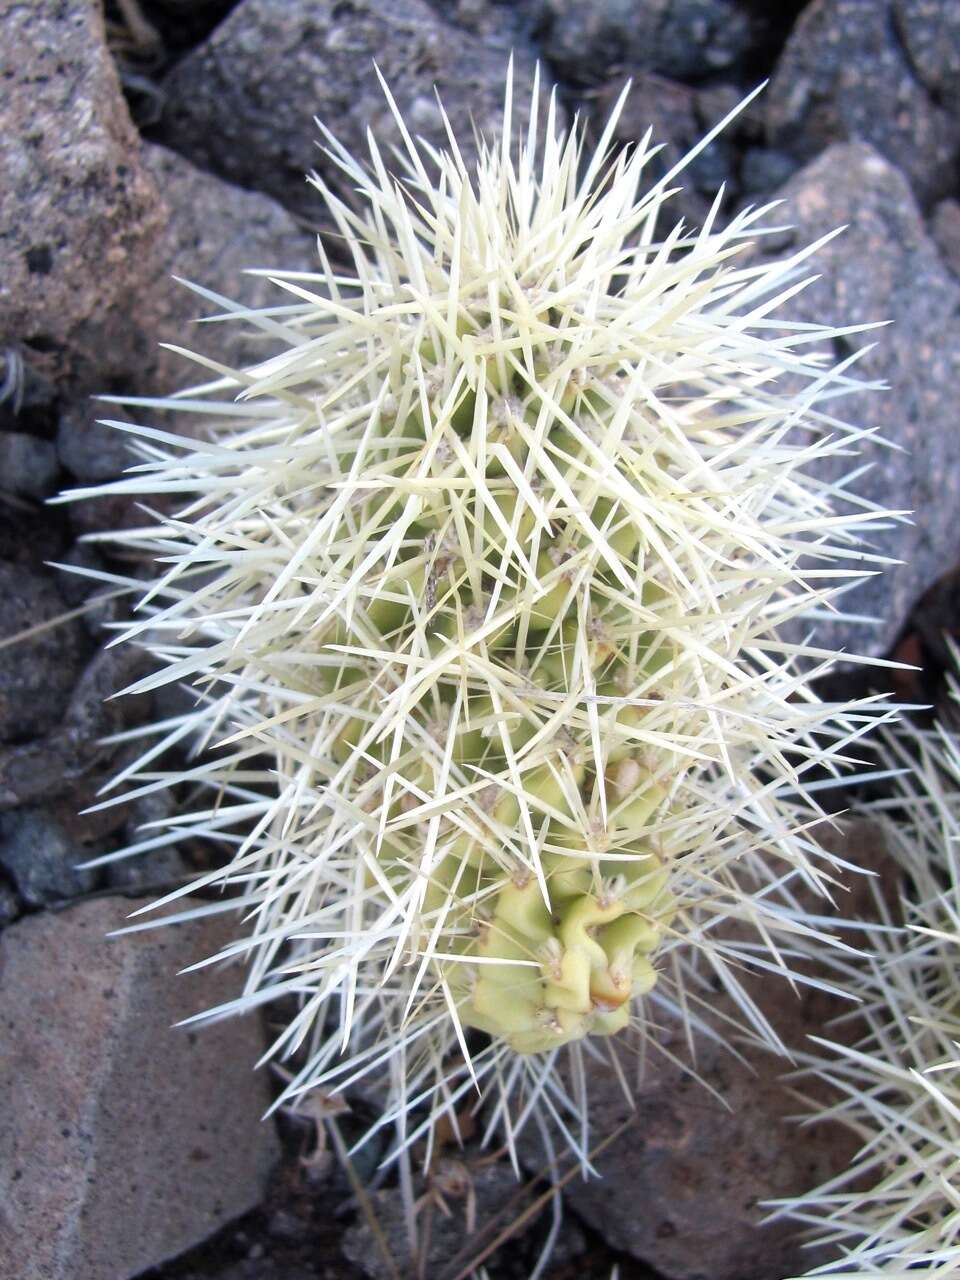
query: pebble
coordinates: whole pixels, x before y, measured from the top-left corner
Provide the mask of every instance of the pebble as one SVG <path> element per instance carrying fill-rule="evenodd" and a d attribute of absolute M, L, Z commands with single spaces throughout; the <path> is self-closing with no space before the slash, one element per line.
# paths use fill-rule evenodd
<path fill-rule="evenodd" d="M 50 495 L 55 489 L 59 469 L 56 450 L 50 442 L 24 432 L 14 431 L 0 431 L 0 488 L 8 492 L 36 499 L 42 499 Z"/>
<path fill-rule="evenodd" d="M 94 870 L 80 870 L 76 865 L 96 852 L 80 848 L 71 840 L 67 831 L 51 814 L 40 808 L 24 808 L 0 815 L 0 865 L 10 877 L 22 901 L 29 907 L 40 907 L 88 893 L 96 887 L 97 875 Z"/>

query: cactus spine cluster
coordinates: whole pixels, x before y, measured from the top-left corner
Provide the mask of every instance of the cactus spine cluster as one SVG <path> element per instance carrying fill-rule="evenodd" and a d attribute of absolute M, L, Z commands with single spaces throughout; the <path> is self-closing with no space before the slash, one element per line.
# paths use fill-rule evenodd
<path fill-rule="evenodd" d="M 840 1256 L 807 1274 L 838 1279 L 866 1276 L 913 1277 L 948 1280 L 960 1274 L 960 868 L 960 741 L 945 728 L 920 732 L 903 728 L 881 735 L 883 761 L 899 773 L 889 798 L 864 808 L 882 828 L 882 843 L 899 873 L 899 902 L 887 902 L 878 890 L 868 957 L 846 962 L 840 979 L 859 1003 L 844 1020 L 860 1033 L 835 1042 L 819 1037 L 805 1059 L 804 1073 L 819 1075 L 832 1099 L 820 1116 L 847 1124 L 863 1141 L 850 1166 L 825 1185 L 785 1204 L 794 1218 L 813 1227 L 817 1239 L 839 1248 Z"/>
<path fill-rule="evenodd" d="M 577 1107 L 551 1070 L 553 1050 L 644 1023 L 644 1000 L 663 997 L 688 1012 L 679 954 L 692 945 L 731 991 L 739 959 L 787 968 L 772 936 L 805 928 L 789 907 L 795 878 L 822 888 L 831 864 L 806 833 L 819 811 L 803 786 L 810 769 L 839 771 L 871 719 L 870 708 L 818 702 L 805 678 L 831 658 L 803 641 L 806 623 L 872 559 L 857 544 L 877 513 L 803 468 L 854 449 L 862 433 L 835 414 L 837 397 L 864 385 L 822 353 L 843 330 L 779 319 L 779 308 L 804 286 L 810 246 L 781 259 L 748 256 L 770 209 L 746 209 L 721 228 L 718 199 L 700 228 L 663 227 L 680 165 L 643 187 L 655 149 L 648 135 L 629 151 L 610 153 L 619 105 L 592 153 L 577 126 L 564 136 L 555 100 L 539 118 L 535 91 L 523 142 L 513 143 L 509 84 L 503 136 L 468 167 L 452 134 L 443 154 L 413 141 L 396 112 L 403 154 L 358 161 L 325 132 L 328 154 L 357 198 L 347 203 L 314 175 L 347 257 L 332 265 L 322 244 L 315 273 L 271 273 L 289 303 L 253 312 L 200 290 L 279 349 L 256 366 L 231 370 L 195 356 L 214 378 L 171 399 L 126 403 L 196 417 L 203 429 L 189 436 L 128 423 L 142 462 L 110 491 L 164 496 L 178 507 L 141 529 L 106 536 L 156 563 L 124 638 L 148 646 L 162 668 L 133 687 L 190 684 L 196 705 L 143 732 L 149 745 L 119 780 L 149 790 L 189 782 L 197 799 L 174 827 L 224 842 L 232 857 L 198 884 L 233 887 L 236 897 L 196 909 L 243 908 L 250 933 L 229 951 L 250 961 L 242 1008 L 292 992 L 300 1007 L 275 1049 L 304 1054 L 289 1092 L 390 1075 L 397 1114 L 430 1095 L 442 1110 L 488 1075 L 506 1095 L 524 1080 L 556 1114 Z M 758 927 L 764 944 L 740 953 L 714 929 L 729 916 Z M 164 768 L 164 751 L 187 741 L 199 751 L 192 768 Z M 456 1084 L 458 1053 L 472 1077 Z"/>

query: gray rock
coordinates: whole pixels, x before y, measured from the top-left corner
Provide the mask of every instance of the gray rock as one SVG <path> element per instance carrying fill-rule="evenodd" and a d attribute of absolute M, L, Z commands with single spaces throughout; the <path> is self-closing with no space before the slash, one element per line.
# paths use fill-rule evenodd
<path fill-rule="evenodd" d="M 62 724 L 54 731 L 25 743 L 0 748 L 0 811 L 61 796 L 79 785 L 84 795 L 91 795 L 95 781 L 105 781 L 110 772 L 117 748 L 102 740 L 147 714 L 148 702 L 142 695 L 105 700 L 149 669 L 149 658 L 130 644 L 101 651 L 91 659 L 71 693 Z"/>
<path fill-rule="evenodd" d="M 954 184 L 953 166 L 960 148 L 960 136 L 955 119 L 930 88 L 947 65 L 936 62 L 932 49 L 925 61 L 928 84 L 920 77 L 912 49 L 903 41 L 903 24 L 909 14 L 914 49 L 951 47 L 960 58 L 957 23 L 951 19 L 948 32 L 946 13 L 957 10 L 953 0 L 908 0 L 897 6 L 893 0 L 814 0 L 802 13 L 781 56 L 767 96 L 767 119 L 771 142 L 807 160 L 829 144 L 847 140 L 866 141 L 907 174 L 918 197 L 926 203 L 948 193 Z M 942 28 L 943 43 L 934 33 Z"/>
<path fill-rule="evenodd" d="M 0 865 L 11 878 L 22 901 L 29 906 L 38 907 L 79 896 L 94 890 L 98 876 L 91 870 L 78 870 L 77 864 L 85 860 L 89 852 L 77 847 L 67 832 L 50 813 L 40 808 L 25 808 L 0 815 Z"/>
<path fill-rule="evenodd" d="M 318 146 L 313 114 L 329 126 L 347 149 L 360 156 L 367 155 L 366 130 L 371 129 L 390 165 L 389 147 L 400 139 L 371 64 L 376 59 L 412 132 L 440 145 L 446 140 L 433 90 L 436 85 L 464 151 L 470 152 L 474 126 L 489 134 L 501 123 L 506 64 L 511 42 L 509 28 L 497 46 L 445 20 L 424 0 L 243 0 L 203 43 L 174 68 L 165 83 L 167 102 L 162 128 L 163 141 L 201 165 L 238 184 L 268 192 L 315 227 L 324 216 L 320 195 L 305 183 L 305 172 L 316 168 L 341 188 L 351 185 Z M 525 125 L 534 61 L 531 50 L 518 43 L 515 49 L 515 127 Z"/>
<path fill-rule="evenodd" d="M 21 906 L 17 896 L 9 885 L 4 882 L 0 882 L 0 930 L 16 919 L 21 913 Z"/>
<path fill-rule="evenodd" d="M 88 482 L 101 481 L 117 477 L 133 460 L 130 451 L 130 436 L 102 424 L 97 420 L 105 416 L 118 417 L 123 415 L 107 412 L 103 404 L 85 399 L 80 402 L 68 406 L 60 416 L 57 430 L 56 449 L 60 462 L 76 480 Z"/>
<path fill-rule="evenodd" d="M 768 195 L 788 180 L 794 173 L 798 167 L 796 159 L 788 153 L 775 148 L 763 147 L 750 147 L 742 156 L 740 171 L 740 186 L 745 195 Z"/>
<path fill-rule="evenodd" d="M 862 584 L 842 599 L 846 610 L 879 618 L 878 627 L 830 620 L 819 624 L 817 644 L 880 655 L 890 647 L 914 602 L 932 582 L 955 564 L 960 550 L 960 530 L 954 517 L 960 497 L 960 436 L 956 429 L 956 388 L 960 372 L 960 285 L 943 265 L 926 231 L 905 177 L 870 148 L 860 143 L 834 146 L 797 175 L 781 193 L 785 201 L 777 220 L 796 225 L 787 238 L 797 248 L 839 225 L 848 229 L 822 250 L 810 268 L 821 277 L 789 304 L 790 319 L 844 324 L 890 320 L 892 326 L 850 344 L 877 343 L 853 370 L 865 378 L 886 380 L 889 391 L 855 394 L 836 402 L 836 412 L 847 421 L 870 427 L 902 449 L 900 453 L 873 442 L 863 443 L 859 457 L 825 460 L 812 469 L 820 477 L 835 479 L 864 462 L 873 466 L 852 485 L 855 492 L 887 507 L 917 512 L 914 523 L 897 523 L 868 535 L 874 547 L 902 561 Z M 845 355 L 852 347 L 840 342 L 834 357 Z"/>
<path fill-rule="evenodd" d="M 955 115 L 960 109 L 960 9 L 954 0 L 892 0 L 892 16 L 897 36 L 901 41 L 915 74 L 934 100 L 946 107 Z"/>
<path fill-rule="evenodd" d="M 76 619 L 60 623 L 0 651 L 0 742 L 22 742 L 45 733 L 60 721 L 81 665 L 85 647 L 82 628 Z M 67 610 L 51 578 L 25 568 L 0 561 L 0 640 L 25 632 L 34 626 L 57 618 Z"/>
<path fill-rule="evenodd" d="M 34 916 L 7 929 L 0 940 L 0 994 L 5 1032 L 0 1050 L 0 1086 L 5 1102 L 0 1121 L 0 1273 L 26 1280 L 124 1280 L 186 1249 L 258 1203 L 279 1150 L 272 1124 L 259 1119 L 269 1100 L 266 1076 L 252 1069 L 262 1045 L 256 1020 L 230 1020 L 200 1029 L 175 1028 L 170 1024 L 237 994 L 241 984 L 236 968 L 207 968 L 187 977 L 177 970 L 218 950 L 232 938 L 231 923 L 222 917 L 109 940 L 103 935 L 123 924 L 134 903 L 101 898 L 59 913 Z"/>
<path fill-rule="evenodd" d="M 614 66 L 630 71 L 652 71 L 677 79 L 697 78 L 729 67 L 749 49 L 754 35 L 749 15 L 732 0 L 542 0 L 538 25 L 545 57 L 565 76 L 579 83 L 597 82 Z"/>
<path fill-rule="evenodd" d="M 41 0 L 29 6 L 0 0 L 5 39 L 0 47 L 0 73 L 5 93 L 0 134 L 0 166 L 7 178 L 0 193 L 0 250 L 5 266 L 0 286 L 0 350 L 15 349 L 29 371 L 56 378 L 72 409 L 59 429 L 59 452 L 77 478 L 101 480 L 126 462 L 126 454 L 94 424 L 94 416 L 121 416 L 76 400 L 76 392 L 107 390 L 144 394 L 207 377 L 171 353 L 158 351 L 159 340 L 189 345 L 185 331 L 195 317 L 215 309 L 170 279 L 174 272 L 222 292 L 237 292 L 241 268 L 259 265 L 307 266 L 313 257 L 311 243 L 280 210 L 263 199 L 229 188 L 155 146 L 142 146 L 132 126 L 104 35 L 100 0 Z M 232 353 L 238 344 L 237 327 L 209 326 L 204 338 L 215 359 Z M 0 407 L 0 427 L 21 429 L 11 400 Z M 246 290 L 251 301 L 270 288 L 265 281 Z"/>
<path fill-rule="evenodd" d="M 85 575 L 73 572 L 68 567 L 58 571 L 57 578 L 58 590 L 67 604 L 72 607 L 79 606 L 93 594 L 103 590 L 103 586 L 94 579 Z M 58 558 L 58 564 L 70 567 L 103 571 L 105 567 L 103 559 L 88 543 L 76 542 Z"/>
<path fill-rule="evenodd" d="M 960 277 L 960 202 L 954 199 L 945 199 L 936 206 L 930 221 L 930 234 L 945 264 L 955 276 Z"/>
<path fill-rule="evenodd" d="M 128 317 L 128 304 L 143 282 L 151 244 L 163 222 L 164 208 L 156 189 L 137 161 L 138 146 L 104 37 L 100 0 L 36 0 L 31 5 L 2 0 L 0 13 L 4 36 L 0 46 L 0 83 L 4 85 L 0 142 L 0 257 L 5 265 L 0 285 L 0 347 L 12 344 L 28 352 L 39 371 L 55 377 L 89 378 L 95 368 L 103 379 L 146 351 Z"/>
<path fill-rule="evenodd" d="M 196 324 L 197 319 L 220 310 L 174 279 L 175 275 L 255 307 L 278 299 L 279 293 L 266 279 L 243 276 L 247 267 L 272 267 L 306 271 L 317 261 L 314 242 L 276 203 L 257 193 L 242 190 L 194 167 L 189 161 L 160 145 L 143 144 L 140 163 L 161 190 L 171 213 L 155 244 L 147 291 L 150 301 L 141 308 L 139 318 L 155 340 L 195 349 L 216 360 L 233 365 L 256 361 L 271 353 L 260 335 L 243 324 Z M 61 462 L 79 482 L 100 482 L 114 478 L 139 460 L 131 448 L 132 436 L 103 424 L 101 419 L 134 420 L 122 407 L 85 397 L 68 405 L 60 415 L 56 445 Z M 188 383 L 206 380 L 208 372 L 182 356 L 157 348 L 135 376 L 127 379 L 125 390 L 162 395 Z M 68 513 L 77 534 L 142 523 L 142 513 L 134 500 L 122 495 L 111 495 L 71 505 Z M 162 426 L 181 426 L 167 414 Z"/>
<path fill-rule="evenodd" d="M 175 843 L 161 845 L 131 857 L 122 858 L 104 865 L 103 872 L 110 887 L 121 893 L 136 894 L 159 893 L 184 881 L 189 869 Z M 131 801 L 128 810 L 129 816 L 124 829 L 122 848 L 164 835 L 164 822 L 174 813 L 175 803 L 170 791 L 160 791 L 143 795 Z"/>
<path fill-rule="evenodd" d="M 700 1041 L 695 1071 L 718 1096 L 652 1050 L 631 1106 L 611 1068 L 603 1061 L 590 1062 L 591 1130 L 600 1139 L 628 1121 L 628 1129 L 594 1161 L 599 1178 L 572 1182 L 564 1195 L 571 1207 L 608 1245 L 650 1265 L 663 1280 L 781 1280 L 825 1259 L 804 1253 L 794 1227 L 782 1223 L 763 1226 L 762 1200 L 807 1190 L 845 1167 L 858 1143 L 835 1126 L 791 1132 L 787 1119 L 797 1111 L 797 1101 L 777 1079 L 785 1064 L 770 1059 L 745 1066 L 719 1047 Z M 686 1060 L 688 1050 L 678 1025 L 666 1025 L 661 1043 L 666 1051 Z"/>
<path fill-rule="evenodd" d="M 48 496 L 53 491 L 59 470 L 56 451 L 50 442 L 23 432 L 5 431 L 0 433 L 0 487 L 8 492 L 39 499 Z"/>
<path fill-rule="evenodd" d="M 141 163 L 163 192 L 172 214 L 157 244 L 156 290 L 164 303 L 156 309 L 156 339 L 186 347 L 233 366 L 261 360 L 274 352 L 255 329 L 238 323 L 193 323 L 221 310 L 171 278 L 175 275 L 253 307 L 291 300 L 264 278 L 243 276 L 248 268 L 313 269 L 318 262 L 315 240 L 276 203 L 259 193 L 243 190 L 193 166 L 187 159 L 161 145 L 143 144 Z M 159 352 L 151 376 L 154 393 L 209 378 L 209 372 L 175 353 Z M 114 439 L 110 454 L 113 475 L 134 460 L 116 441 L 123 433 L 110 431 Z M 125 417 L 110 406 L 99 405 L 97 417 Z"/>

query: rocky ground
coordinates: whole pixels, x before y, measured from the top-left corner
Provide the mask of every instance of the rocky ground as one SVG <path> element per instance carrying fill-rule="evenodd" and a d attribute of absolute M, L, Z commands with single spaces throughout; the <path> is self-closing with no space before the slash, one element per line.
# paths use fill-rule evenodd
<path fill-rule="evenodd" d="M 339 1163 L 310 1113 L 260 1121 L 276 1082 L 250 1069 L 263 1048 L 264 1028 L 252 1020 L 171 1033 L 170 1024 L 229 995 L 237 975 L 204 969 L 185 980 L 175 969 L 217 949 L 229 924 L 219 915 L 181 929 L 103 938 L 143 901 L 205 865 L 210 853 L 187 842 L 85 871 L 77 863 L 120 849 L 167 810 L 154 796 L 81 815 L 130 748 L 104 739 L 164 710 L 143 697 L 103 701 L 137 675 L 135 655 L 100 647 L 115 601 L 91 601 L 92 582 L 54 566 L 111 566 L 84 534 L 139 518 L 121 499 L 47 506 L 63 488 L 116 475 L 126 463 L 121 436 L 98 425 L 93 392 L 151 394 L 182 384 L 190 368 L 158 342 L 181 342 L 234 362 L 249 354 L 224 327 L 189 328 L 205 304 L 171 279 L 172 274 L 257 302 L 267 289 L 240 273 L 245 266 L 309 267 L 324 218 L 302 174 L 316 166 L 334 186 L 340 177 L 315 145 L 314 114 L 330 122 L 346 146 L 361 151 L 367 126 L 388 140 L 392 127 L 370 67 L 374 57 L 419 133 L 440 139 L 434 83 L 461 135 L 499 123 L 506 56 L 513 49 L 521 97 L 531 88 L 536 61 L 567 115 L 580 112 L 595 130 L 628 75 L 635 84 L 617 139 L 628 144 L 653 123 L 666 165 L 764 77 L 769 88 L 692 166 L 677 210 L 696 223 L 721 182 L 727 211 L 776 196 L 789 202 L 773 251 L 849 224 L 820 256 L 821 280 L 794 306 L 800 318 L 894 321 L 860 368 L 890 388 L 847 409 L 900 451 L 866 440 L 863 493 L 919 517 L 876 533 L 876 543 L 902 563 L 850 599 L 874 626 L 825 623 L 823 642 L 916 661 L 921 672 L 896 677 L 901 698 L 939 700 L 947 631 L 959 631 L 960 441 L 954 415 L 960 370 L 960 6 L 949 0 L 237 0 L 0 0 L 0 637 L 30 633 L 0 656 L 0 1272 L 20 1280 L 278 1280 L 391 1274 L 377 1248 L 378 1231 L 404 1257 L 397 1193 L 376 1175 L 376 1149 Z M 700 1072 L 733 1104 L 729 1112 L 671 1068 L 649 1072 L 628 1115 L 614 1080 L 597 1079 L 597 1135 L 628 1125 L 598 1160 L 603 1182 L 572 1182 L 550 1275 L 694 1280 L 775 1280 L 800 1266 L 797 1243 L 782 1226 L 759 1227 L 758 1200 L 802 1190 L 849 1158 L 842 1136 L 786 1125 L 794 1106 L 768 1061 L 751 1065 L 705 1050 Z M 466 1180 L 426 1207 L 424 1277 L 454 1280 L 486 1249 L 490 1277 L 526 1277 L 550 1220 L 508 1169 L 470 1146 L 462 1158 L 476 1199 L 478 1232 L 468 1239 Z M 831 1013 L 822 996 L 770 1008 L 793 1044 Z M 363 1099 L 335 1123 L 348 1143 L 365 1122 Z M 859 851 L 876 863 L 876 839 L 861 832 Z M 509 1243 L 490 1249 L 513 1222 Z"/>

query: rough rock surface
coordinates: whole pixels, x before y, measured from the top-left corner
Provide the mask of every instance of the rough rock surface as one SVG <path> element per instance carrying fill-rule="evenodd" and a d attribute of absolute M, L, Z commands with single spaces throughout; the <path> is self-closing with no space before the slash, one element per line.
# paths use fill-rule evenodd
<path fill-rule="evenodd" d="M 358 156 L 367 154 L 366 130 L 371 129 L 386 156 L 399 135 L 371 65 L 375 58 L 412 132 L 440 145 L 446 138 L 433 90 L 435 84 L 459 139 L 468 151 L 474 124 L 489 135 L 500 125 L 510 35 L 495 45 L 447 22 L 424 0 L 243 0 L 207 41 L 175 67 L 164 85 L 168 103 L 163 122 L 163 141 L 201 165 L 240 185 L 266 191 L 315 226 L 324 215 L 320 195 L 304 181 L 307 170 L 316 169 L 343 189 L 351 184 L 317 144 L 318 136 L 311 113 L 329 126 L 346 148 Z M 523 125 L 534 65 L 532 53 L 519 44 L 515 47 L 516 125 Z"/>
<path fill-rule="evenodd" d="M 148 670 L 148 660 L 131 645 L 100 651 L 90 660 L 69 696 L 62 722 L 47 734 L 40 728 L 41 720 L 32 725 L 39 736 L 0 748 L 0 811 L 68 795 L 75 786 L 81 788 L 74 809 L 88 803 L 98 781 L 105 781 L 117 749 L 101 739 L 132 724 L 144 710 L 143 698 L 135 696 L 112 699 L 112 695 Z"/>
<path fill-rule="evenodd" d="M 901 42 L 916 75 L 934 100 L 952 112 L 956 121 L 960 108 L 960 7 L 952 0 L 892 0 L 892 17 L 896 36 Z"/>
<path fill-rule="evenodd" d="M 102 381 L 121 370 L 138 352 L 137 334 L 126 319 L 126 302 L 142 280 L 146 257 L 165 215 L 154 183 L 137 162 L 138 144 L 103 36 L 102 7 L 98 0 L 37 0 L 33 3 L 0 2 L 0 82 L 3 86 L 4 126 L 0 134 L 0 170 L 5 175 L 0 194 L 0 346 L 20 343 L 47 372 L 84 380 L 95 367 Z"/>
<path fill-rule="evenodd" d="M 575 81 L 596 78 L 615 65 L 632 70 L 648 70 L 679 79 L 700 77 L 727 68 L 748 49 L 753 35 L 749 14 L 732 0 L 635 0 L 541 0 L 538 27 L 545 56 L 561 72 Z"/>
<path fill-rule="evenodd" d="M 25 808 L 0 815 L 0 865 L 12 880 L 22 901 L 29 906 L 38 907 L 75 897 L 92 890 L 95 886 L 95 871 L 78 869 L 77 864 L 93 854 L 74 843 L 66 829 L 47 811 L 41 808 Z"/>
<path fill-rule="evenodd" d="M 74 618 L 0 650 L 0 742 L 21 742 L 35 735 L 44 733 L 58 723 L 70 696 L 83 659 L 85 646 L 82 627 Z M 51 577 L 0 560 L 0 641 L 56 618 L 67 610 Z"/>
<path fill-rule="evenodd" d="M 264 198 L 231 188 L 156 146 L 142 146 L 133 128 L 105 40 L 100 0 L 42 0 L 29 5 L 0 2 L 4 39 L 0 47 L 0 82 L 4 87 L 4 128 L 0 135 L 0 164 L 6 179 L 0 192 L 0 350 L 15 349 L 33 380 L 46 373 L 70 399 L 67 431 L 58 435 L 59 456 L 79 479 L 97 479 L 114 472 L 117 447 L 92 421 L 105 410 L 84 397 L 90 391 L 154 393 L 208 376 L 179 356 L 158 350 L 158 342 L 203 342 L 214 358 L 255 357 L 263 347 L 237 337 L 237 326 L 211 325 L 201 337 L 189 332 L 192 319 L 218 309 L 170 279 L 174 273 L 254 303 L 271 291 L 267 282 L 242 282 L 241 269 L 251 266 L 307 267 L 314 258 L 310 241 L 281 210 Z M 0 425 L 11 431 L 29 430 L 29 404 L 16 413 L 9 396 Z M 37 497 L 49 480 L 33 466 L 19 490 Z"/>
<path fill-rule="evenodd" d="M 21 431 L 0 431 L 0 489 L 26 497 L 41 499 L 53 493 L 58 472 L 56 451 L 50 442 Z"/>
<path fill-rule="evenodd" d="M 918 197 L 926 203 L 950 192 L 960 141 L 956 118 L 945 103 L 941 85 L 951 79 L 952 63 L 960 64 L 960 25 L 954 0 L 814 0 L 799 18 L 781 57 L 767 95 L 766 107 L 770 139 L 806 160 L 831 143 L 846 140 L 866 141 L 907 174 Z"/>
<path fill-rule="evenodd" d="M 601 1179 L 571 1181 L 564 1196 L 580 1217 L 610 1244 L 651 1265 L 664 1280 L 777 1280 L 799 1274 L 830 1256 L 825 1251 L 804 1249 L 795 1224 L 784 1221 L 761 1225 L 766 1200 L 803 1193 L 844 1168 L 859 1144 L 855 1136 L 832 1122 L 799 1128 L 790 1120 L 802 1109 L 781 1078 L 790 1070 L 786 1059 L 745 1050 L 746 1062 L 703 1036 L 697 1039 L 695 1069 L 712 1093 L 682 1068 L 691 1058 L 682 1030 L 666 1010 L 654 1007 L 659 1044 L 675 1061 L 650 1045 L 631 1108 L 611 1067 L 596 1061 L 590 1064 L 591 1130 L 596 1143 L 628 1120 L 628 1127 L 595 1162 Z M 798 998 L 785 984 L 767 976 L 745 981 L 755 1001 L 788 1047 L 801 1050 L 807 1035 L 822 1033 L 827 1021 L 850 1007 L 838 997 L 806 987 Z M 817 837 L 857 865 L 871 870 L 887 893 L 897 874 L 876 825 L 862 821 Z M 841 896 L 840 912 L 853 916 L 868 911 L 875 876 L 851 877 L 850 893 Z M 736 1018 L 736 1007 L 727 995 L 715 995 L 710 1002 L 717 1012 Z M 856 1026 L 848 1023 L 845 1034 L 856 1037 Z M 632 1066 L 623 1060 L 628 1081 Z M 720 1037 L 728 1034 L 718 1021 Z"/>
<path fill-rule="evenodd" d="M 156 325 L 157 340 L 196 349 L 209 357 L 230 365 L 252 362 L 274 353 L 261 334 L 238 323 L 194 323 L 198 317 L 215 314 L 223 309 L 172 279 L 173 275 L 254 307 L 292 300 L 265 279 L 242 274 L 248 269 L 311 270 L 317 263 L 316 241 L 275 202 L 258 193 L 237 188 L 194 166 L 180 155 L 158 144 L 143 144 L 141 162 L 163 192 L 171 213 L 157 246 L 156 286 L 164 301 L 158 309 Z M 159 353 L 153 390 L 164 393 L 186 382 L 207 381 L 210 372 L 173 353 Z"/>
<path fill-rule="evenodd" d="M 253 362 L 273 352 L 259 333 L 239 323 L 195 323 L 202 317 L 219 313 L 222 309 L 179 282 L 189 281 L 251 307 L 286 299 L 267 279 L 243 275 L 247 268 L 309 270 L 316 262 L 315 243 L 278 204 L 261 194 L 240 189 L 196 168 L 188 160 L 158 144 L 143 144 L 139 161 L 162 192 L 170 214 L 154 245 L 145 298 L 133 317 L 150 334 L 151 350 L 148 360 L 125 380 L 123 391 L 158 396 L 211 377 L 208 369 L 176 353 L 157 348 L 160 341 L 196 350 L 209 358 L 230 365 Z M 127 435 L 97 422 L 100 418 L 127 419 L 132 415 L 119 406 L 84 398 L 67 406 L 60 417 L 56 441 L 60 461 L 77 480 L 95 482 L 116 476 L 133 461 Z M 72 507 L 71 516 L 80 531 L 106 527 L 92 506 Z"/>
<path fill-rule="evenodd" d="M 819 622 L 817 643 L 857 653 L 883 654 L 896 637 L 911 606 L 934 580 L 955 564 L 960 548 L 960 532 L 953 514 L 960 499 L 960 437 L 955 428 L 955 389 L 960 372 L 960 285 L 943 264 L 927 233 L 905 177 L 865 144 L 838 144 L 809 165 L 784 188 L 783 222 L 791 222 L 796 230 L 778 238 L 769 251 L 784 254 L 841 225 L 848 229 L 819 252 L 812 268 L 821 278 L 790 302 L 790 319 L 848 324 L 891 320 L 891 327 L 835 343 L 834 358 L 841 358 L 858 346 L 877 343 L 852 371 L 857 377 L 887 381 L 890 390 L 858 393 L 835 402 L 834 412 L 847 421 L 871 428 L 903 450 L 897 451 L 869 439 L 862 444 L 859 457 L 825 460 L 812 470 L 823 478 L 836 479 L 864 463 L 873 465 L 851 486 L 856 493 L 892 509 L 916 511 L 916 520 L 869 532 L 872 547 L 900 560 L 843 597 L 846 610 L 880 619 L 877 626 L 834 620 Z"/>
<path fill-rule="evenodd" d="M 945 199 L 936 206 L 930 222 L 930 233 L 944 262 L 956 276 L 960 277 L 960 203 L 955 199 Z"/>
<path fill-rule="evenodd" d="M 0 1076 L 4 1105 L 0 1126 L 0 1273 L 26 1280 L 122 1280 L 181 1251 L 257 1203 L 278 1150 L 271 1123 L 259 1120 L 268 1100 L 266 1076 L 252 1070 L 262 1045 L 255 1020 L 229 1020 L 197 1031 L 170 1027 L 176 1020 L 235 995 L 240 983 L 235 969 L 205 969 L 192 976 L 177 976 L 177 970 L 222 947 L 231 937 L 230 923 L 220 918 L 115 940 L 103 936 L 123 923 L 134 902 L 100 898 L 59 913 L 34 916 L 7 929 L 0 939 L 0 1006 L 3 1023 Z"/>

